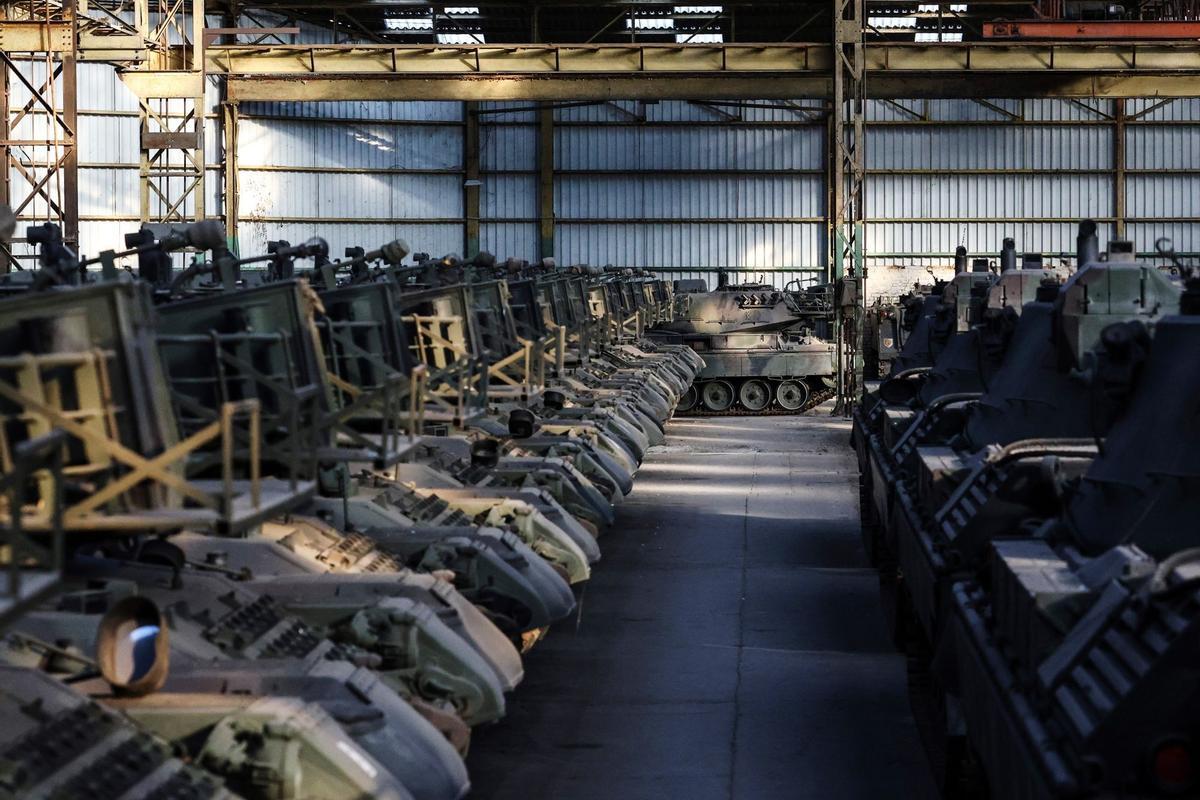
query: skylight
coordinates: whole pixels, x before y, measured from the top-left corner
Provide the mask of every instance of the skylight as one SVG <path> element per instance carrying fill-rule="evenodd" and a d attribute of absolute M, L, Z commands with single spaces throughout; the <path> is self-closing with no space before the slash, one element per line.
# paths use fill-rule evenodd
<path fill-rule="evenodd" d="M 442 13 L 435 16 L 432 11 L 419 16 L 389 17 L 384 19 L 385 30 L 400 34 L 432 34 L 435 41 L 442 44 L 479 44 L 487 41 L 483 32 L 474 32 L 465 25 L 456 25 L 455 17 L 471 17 L 479 15 L 480 7 L 474 6 L 462 6 L 460 7 L 445 7 Z"/>
<path fill-rule="evenodd" d="M 670 15 L 665 14 L 650 16 L 632 16 L 625 19 L 626 30 L 656 34 L 674 34 L 674 38 L 677 43 L 719 43 L 725 40 L 717 20 L 724 11 L 723 5 L 678 5 L 673 7 Z"/>

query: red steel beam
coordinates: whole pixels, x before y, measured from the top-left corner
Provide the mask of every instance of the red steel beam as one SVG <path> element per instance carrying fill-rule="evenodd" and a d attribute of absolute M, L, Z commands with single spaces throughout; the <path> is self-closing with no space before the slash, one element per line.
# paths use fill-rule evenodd
<path fill-rule="evenodd" d="M 1077 39 L 1116 41 L 1121 40 L 1175 40 L 1200 39 L 1200 21 L 1189 21 L 1061 20 L 986 21 L 983 26 L 983 38 L 1004 39 L 1045 39 L 1068 40 Z"/>

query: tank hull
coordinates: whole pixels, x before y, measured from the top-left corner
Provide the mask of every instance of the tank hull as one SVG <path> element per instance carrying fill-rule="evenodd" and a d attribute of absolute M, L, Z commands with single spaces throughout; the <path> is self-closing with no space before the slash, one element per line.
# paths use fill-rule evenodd
<path fill-rule="evenodd" d="M 737 333 L 702 336 L 685 336 L 684 341 L 704 359 L 705 367 L 693 383 L 694 403 L 681 402 L 677 413 L 695 415 L 718 414 L 739 414 L 744 415 L 801 413 L 824 400 L 835 372 L 834 349 L 831 344 L 816 339 L 792 340 L 779 333 Z"/>

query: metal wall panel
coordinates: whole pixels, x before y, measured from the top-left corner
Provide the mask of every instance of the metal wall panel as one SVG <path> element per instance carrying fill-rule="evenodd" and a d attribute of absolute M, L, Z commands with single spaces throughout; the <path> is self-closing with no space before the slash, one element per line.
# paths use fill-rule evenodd
<path fill-rule="evenodd" d="M 970 253 L 995 257 L 1005 236 L 1015 238 L 1018 250 L 1055 254 L 1073 252 L 1077 221 L 1087 217 L 1099 219 L 1102 243 L 1111 235 L 1116 208 L 1113 103 L 1109 101 L 1076 102 L 1049 99 L 1035 100 L 869 102 L 870 136 L 867 147 L 866 248 L 870 264 L 894 269 L 868 283 L 870 293 L 891 292 L 920 278 L 919 271 L 947 266 L 957 245 L 965 245 Z M 1134 177 L 1127 178 L 1127 198 Z"/>
<path fill-rule="evenodd" d="M 928 126 L 878 127 L 870 128 L 866 154 L 868 169 L 933 169 L 1012 170 L 1111 169 L 1112 163 L 1112 127 L 1093 125 L 1067 126 L 1023 126 L 1015 124 L 988 126 L 956 126 L 936 123 Z"/>
<path fill-rule="evenodd" d="M 495 220 L 530 221 L 537 217 L 537 197 L 538 185 L 536 176 L 529 174 L 490 174 L 483 179 L 480 196 L 481 215 L 484 220 Z"/>
<path fill-rule="evenodd" d="M 823 127 L 794 128 L 715 126 L 646 127 L 597 125 L 586 127 L 557 128 L 555 142 L 556 168 L 567 170 L 593 169 L 612 170 L 789 170 L 822 168 Z"/>
<path fill-rule="evenodd" d="M 1004 238 L 1012 236 L 1019 252 L 1037 252 L 1047 254 L 1074 254 L 1078 221 L 1073 219 L 1059 222 L 1018 223 L 1009 221 L 952 224 L 919 222 L 875 223 L 869 226 L 866 243 L 868 255 L 874 263 L 910 266 L 923 270 L 927 266 L 952 264 L 955 248 L 960 245 L 966 246 L 973 257 L 989 257 L 996 261 Z M 1107 226 L 1102 225 L 1099 232 L 1102 248 L 1111 234 Z"/>
<path fill-rule="evenodd" d="M 501 259 L 514 258 L 534 262 L 539 261 L 538 248 L 538 232 L 536 224 L 528 223 L 493 223 L 483 222 L 480 227 L 480 249 L 492 253 Z M 564 263 L 560 257 L 559 263 Z"/>
<path fill-rule="evenodd" d="M 243 116 L 239 130 L 239 246 L 242 253 L 262 252 L 267 240 L 282 238 L 298 242 L 318 234 L 330 241 L 332 255 L 340 256 L 348 246 L 375 247 L 394 238 L 405 238 L 414 251 L 439 255 L 463 250 L 463 221 L 461 103 L 327 103 L 323 104 L 255 104 L 269 107 L 255 109 L 260 116 Z M 432 119 L 441 119 L 445 125 L 412 124 Z M 405 224 L 408 219 L 429 222 Z"/>
<path fill-rule="evenodd" d="M 588 263 L 596 265 L 641 266 L 668 268 L 704 267 L 709 268 L 786 268 L 788 264 L 803 265 L 804 261 L 792 260 L 819 252 L 824 227 L 815 224 L 753 223 L 716 224 L 698 220 L 673 223 L 641 223 L 595 224 L 559 221 L 557 228 L 557 255 L 562 263 Z"/>
<path fill-rule="evenodd" d="M 505 123 L 485 118 L 480 127 L 480 166 L 483 171 L 500 170 L 531 170 L 535 168 L 537 160 L 536 145 L 536 129 L 527 123 Z"/>
<path fill-rule="evenodd" d="M 738 102 L 705 104 L 676 102 L 598 104 L 558 110 L 555 137 L 555 210 L 558 252 L 564 262 L 671 268 L 672 277 L 682 276 L 690 268 L 778 269 L 819 266 L 824 248 L 824 125 L 814 125 L 801 107 L 746 108 Z M 793 273 L 762 273 L 762 279 L 782 284 Z"/>
<path fill-rule="evenodd" d="M 415 126 L 404 123 L 352 122 L 330 122 L 282 119 L 261 119 L 248 116 L 242 118 L 239 133 L 239 163 L 243 166 L 351 167 L 365 169 L 386 169 L 390 168 L 455 170 L 462 167 L 462 138 L 459 129 L 430 126 Z"/>
<path fill-rule="evenodd" d="M 340 101 L 336 102 L 245 102 L 240 105 L 246 115 L 285 117 L 303 120 L 376 120 L 456 123 L 461 121 L 461 104 L 452 102 L 430 101 Z"/>
<path fill-rule="evenodd" d="M 555 109 L 555 180 L 556 254 L 560 262 L 662 267 L 680 275 L 690 268 L 793 269 L 820 266 L 825 253 L 824 126 L 809 110 L 816 102 L 803 100 L 746 106 L 743 100 L 709 103 L 616 101 Z M 1110 221 L 1115 215 L 1112 101 L 1025 100 L 868 102 L 867 255 L 875 266 L 945 264 L 957 243 L 979 253 L 996 252 L 1004 235 L 1016 237 L 1019 249 L 1071 253 L 1076 222 L 1087 215 Z M 459 102 L 243 103 L 240 139 L 242 250 L 260 249 L 268 238 L 303 239 L 317 230 L 328 234 L 336 252 L 348 244 L 372 245 L 401 234 L 417 249 L 435 253 L 461 250 L 463 242 L 463 106 Z M 1158 236 L 1170 236 L 1179 251 L 1200 251 L 1200 100 L 1126 100 L 1126 232 L 1146 252 Z M 82 234 L 87 251 L 119 246 L 138 211 L 136 100 L 105 64 L 79 65 Z M 537 249 L 537 114 L 528 103 L 481 103 L 481 246 L 500 255 L 534 259 Z M 208 213 L 219 214 L 221 149 L 215 119 L 207 120 Z M 304 41 L 335 41 L 337 35 L 304 27 Z M 209 86 L 209 114 L 216 112 L 216 90 Z M 779 284 L 793 272 L 768 273 Z M 41 123 L 34 117 L 24 123 L 30 133 Z M 1110 222 L 1100 227 L 1103 239 L 1112 234 Z M 425 226 L 396 220 L 435 220 Z"/>

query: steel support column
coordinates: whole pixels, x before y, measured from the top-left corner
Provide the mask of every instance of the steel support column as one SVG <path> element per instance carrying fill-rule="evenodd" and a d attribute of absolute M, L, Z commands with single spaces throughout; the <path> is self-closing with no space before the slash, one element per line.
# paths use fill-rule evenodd
<path fill-rule="evenodd" d="M 73 48 L 62 53 L 62 128 L 71 141 L 62 150 L 62 223 L 64 238 L 77 252 L 80 244 L 79 215 L 78 151 L 77 143 L 78 113 L 76 54 Z M 72 29 L 74 33 L 77 18 L 76 11 L 76 0 L 65 0 L 64 8 L 72 21 Z"/>
<path fill-rule="evenodd" d="M 538 181 L 539 253 L 541 258 L 549 258 L 555 255 L 554 182 L 554 111 L 552 107 L 544 106 L 538 110 Z"/>
<path fill-rule="evenodd" d="M 1113 189 L 1114 237 L 1121 239 L 1125 238 L 1127 209 L 1126 204 L 1126 102 L 1124 98 L 1116 98 L 1113 102 Z"/>
<path fill-rule="evenodd" d="M 9 147 L 7 143 L 10 137 L 9 88 L 8 65 L 0 62 L 0 205 L 11 205 L 10 173 L 9 162 Z M 0 241 L 0 276 L 13 270 L 13 263 L 8 243 Z M 4 19 L 5 9 L 0 6 L 0 22 Z"/>
<path fill-rule="evenodd" d="M 855 291 L 848 291 L 856 282 L 844 280 L 845 291 L 837 302 L 837 413 L 849 413 L 862 390 L 862 306 L 866 275 L 864 252 L 865 98 L 866 55 L 864 38 L 865 0 L 833 0 L 833 64 L 831 110 L 827 151 L 830 161 L 828 256 L 827 265 L 831 280 L 858 279 Z"/>
<path fill-rule="evenodd" d="M 22 19 L 12 19 L 15 3 L 0 9 L 0 173 L 0 201 L 11 206 L 20 223 L 13 243 L 23 242 L 24 222 L 47 221 L 59 225 L 66 243 L 76 249 L 79 245 L 76 67 L 75 34 L 77 27 L 76 0 L 66 0 L 58 6 L 46 6 L 43 17 Z M 11 245 L 0 245 L 0 272 L 6 272 L 18 263 Z M 26 98 L 22 104 L 14 105 L 11 92 L 19 84 Z"/>
<path fill-rule="evenodd" d="M 481 225 L 480 132 L 478 110 L 480 105 L 476 102 L 465 102 L 463 106 L 464 125 L 463 130 L 464 177 L 463 192 L 464 226 L 464 257 L 470 259 L 479 253 L 481 244 Z"/>
<path fill-rule="evenodd" d="M 240 120 L 240 109 L 238 103 L 223 103 L 221 116 L 223 193 L 222 204 L 226 234 L 234 251 L 239 253 L 238 242 L 239 209 L 238 205 L 240 176 L 238 164 L 238 140 Z"/>
<path fill-rule="evenodd" d="M 163 0 L 138 0 L 147 4 L 146 14 L 151 28 L 148 38 L 160 46 L 148 62 L 118 73 L 122 80 L 139 99 L 140 121 L 140 217 L 143 222 L 182 222 L 205 218 L 205 135 L 204 0 L 193 0 L 187 17 L 181 5 Z M 182 45 L 167 47 L 169 42 L 182 41 Z M 227 100 L 237 101 L 230 91 Z"/>

